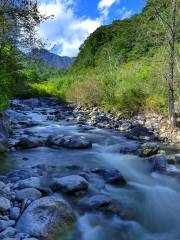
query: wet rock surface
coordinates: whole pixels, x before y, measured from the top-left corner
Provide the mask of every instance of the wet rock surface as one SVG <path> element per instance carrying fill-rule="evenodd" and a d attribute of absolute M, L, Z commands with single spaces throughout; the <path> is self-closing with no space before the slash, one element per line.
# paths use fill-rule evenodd
<path fill-rule="evenodd" d="M 37 237 L 47 237 L 52 234 L 55 234 L 58 229 L 58 227 L 60 231 L 64 231 L 64 229 L 70 226 L 74 221 L 74 215 L 72 209 L 68 203 L 64 200 L 59 197 L 45 197 L 35 201 L 31 204 L 29 206 L 24 212 L 17 223 L 16 228 L 18 230 L 22 232 L 27 233 L 32 236 Z"/>
<path fill-rule="evenodd" d="M 83 177 L 76 175 L 70 175 L 72 176 L 68 176 L 57 179 L 54 179 L 52 184 L 51 187 L 54 191 L 60 190 L 66 193 L 70 193 L 79 191 L 83 190 L 87 190 L 88 186 L 88 182 Z"/>
<path fill-rule="evenodd" d="M 161 147 L 159 142 L 155 142 L 158 136 L 151 129 L 144 127 L 145 118 L 140 116 L 131 120 L 122 120 L 120 115 L 115 117 L 108 113 L 103 113 L 97 108 L 83 110 L 61 102 L 53 98 L 37 98 L 25 100 L 13 100 L 10 108 L 7 112 L 11 126 L 11 135 L 7 143 L 8 132 L 5 132 L 7 146 L 9 146 L 6 162 L 8 168 L 0 178 L 0 240 L 37 240 L 49 238 L 54 240 L 53 235 L 66 229 L 74 230 L 72 225 L 76 222 L 75 233 L 71 238 L 65 238 L 65 240 L 84 240 L 82 231 L 88 224 L 88 229 L 97 225 L 105 231 L 107 227 L 105 223 L 118 223 L 118 226 L 123 226 L 123 230 L 110 225 L 110 235 L 103 235 L 100 230 L 100 238 L 117 240 L 123 237 L 124 225 L 129 228 L 129 221 L 141 221 L 141 207 L 135 205 L 147 198 L 153 202 L 148 192 L 149 190 L 142 195 L 143 184 L 150 181 L 146 179 L 140 184 L 139 178 L 136 184 L 131 184 L 138 175 L 133 169 L 146 169 L 145 174 L 147 175 L 164 173 L 168 174 L 168 157 L 165 152 L 160 151 Z M 179 164 L 180 160 L 178 151 L 173 157 L 174 163 Z M 7 148 L 3 149 L 0 140 L 0 152 L 7 151 Z M 178 174 L 171 171 L 171 175 L 177 178 Z M 138 238 L 134 235 L 136 240 L 147 239 L 149 237 Z M 81 222 L 88 215 L 88 222 Z M 118 232 L 115 236 L 111 231 Z M 132 240 L 127 234 L 126 239 Z M 76 229 L 80 224 L 81 230 Z M 96 235 L 92 235 L 95 240 Z M 96 214 L 92 216 L 87 214 Z"/>

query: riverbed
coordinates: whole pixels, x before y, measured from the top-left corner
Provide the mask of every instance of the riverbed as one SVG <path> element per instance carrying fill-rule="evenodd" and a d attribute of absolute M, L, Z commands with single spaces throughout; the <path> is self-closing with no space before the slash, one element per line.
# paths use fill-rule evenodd
<path fill-rule="evenodd" d="M 32 103 L 27 101 L 14 100 L 12 104 L 13 108 L 9 111 L 13 124 L 13 134 L 11 137 L 12 148 L 1 161 L 0 171 L 2 175 L 18 169 L 33 169 L 38 167 L 42 171 L 42 175 L 47 179 L 54 177 L 62 177 L 72 174 L 76 174 L 84 177 L 89 183 L 89 188 L 87 192 L 73 195 L 69 195 L 60 193 L 70 204 L 73 208 L 77 219 L 72 230 L 63 236 L 57 236 L 57 240 L 150 240 L 180 240 L 180 179 L 176 177 L 156 171 L 152 171 L 151 164 L 147 161 L 145 161 L 134 152 L 121 153 L 119 150 L 128 146 L 128 149 L 137 149 L 142 142 L 133 140 L 127 139 L 125 135 L 113 129 L 105 129 L 78 123 L 77 118 L 65 104 L 52 100 L 42 100 L 41 105 L 36 101 Z M 21 137 L 27 137 L 37 139 L 42 142 L 51 136 L 57 135 L 68 136 L 81 136 L 89 140 L 92 144 L 92 148 L 78 149 L 49 146 L 42 144 L 36 147 L 25 149 L 13 148 L 15 141 Z M 114 184 L 106 181 L 103 177 L 99 175 L 97 169 L 116 169 L 121 173 L 127 184 Z M 89 209 L 83 206 L 82 202 L 86 202 L 91 197 L 99 194 L 104 195 L 109 198 L 111 207 L 105 206 L 99 209 Z M 15 120 L 17 114 L 20 120 Z"/>

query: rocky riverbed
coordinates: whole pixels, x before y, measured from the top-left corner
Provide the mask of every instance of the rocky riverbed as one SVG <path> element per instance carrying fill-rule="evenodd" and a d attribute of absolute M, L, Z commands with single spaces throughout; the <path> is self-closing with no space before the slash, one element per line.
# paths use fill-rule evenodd
<path fill-rule="evenodd" d="M 64 240 L 120 240 L 167 240 L 171 239 L 176 240 L 180 239 L 180 207 L 179 203 L 180 197 L 180 173 L 179 169 L 180 157 L 178 148 L 167 148 L 160 142 L 159 135 L 151 129 L 145 127 L 144 119 L 140 116 L 130 121 L 123 121 L 100 111 L 96 108 L 86 111 L 60 102 L 53 98 L 38 98 L 40 99 L 13 100 L 2 121 L 0 130 L 1 134 L 0 149 L 5 154 L 1 156 L 0 177 L 0 240 L 35 240 L 39 239 Z M 7 126 L 10 134 L 8 138 Z"/>

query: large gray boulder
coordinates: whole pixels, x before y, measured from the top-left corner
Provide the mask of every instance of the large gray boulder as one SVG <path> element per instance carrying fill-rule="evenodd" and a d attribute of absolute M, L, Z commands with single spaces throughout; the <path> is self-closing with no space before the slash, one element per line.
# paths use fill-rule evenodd
<path fill-rule="evenodd" d="M 85 178 L 82 177 L 78 175 L 70 175 L 72 176 L 68 176 L 57 179 L 54 179 L 53 184 L 52 182 L 51 188 L 56 191 L 58 191 L 59 190 L 64 192 L 67 193 L 75 192 L 85 190 L 88 188 L 88 183 Z"/>
<path fill-rule="evenodd" d="M 47 197 L 41 198 L 31 203 L 27 209 L 24 212 L 17 223 L 16 228 L 18 231 L 22 232 L 27 233 L 31 236 L 39 238 L 44 237 L 48 237 L 58 232 L 65 231 L 66 228 L 70 227 L 73 223 L 75 218 L 71 207 L 66 201 L 59 197 L 55 197 L 51 196 L 53 197 Z"/>

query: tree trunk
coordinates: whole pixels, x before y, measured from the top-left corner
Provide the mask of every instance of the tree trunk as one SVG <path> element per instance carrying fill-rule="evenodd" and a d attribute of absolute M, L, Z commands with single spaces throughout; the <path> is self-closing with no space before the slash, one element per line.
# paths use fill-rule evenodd
<path fill-rule="evenodd" d="M 169 61 L 168 80 L 168 101 L 169 119 L 170 125 L 173 129 L 174 128 L 176 124 L 175 115 L 174 96 L 174 77 L 175 59 L 175 47 L 176 29 L 176 18 L 177 4 L 176 0 L 172 0 L 172 4 L 171 23 L 171 27 L 169 30 Z"/>

